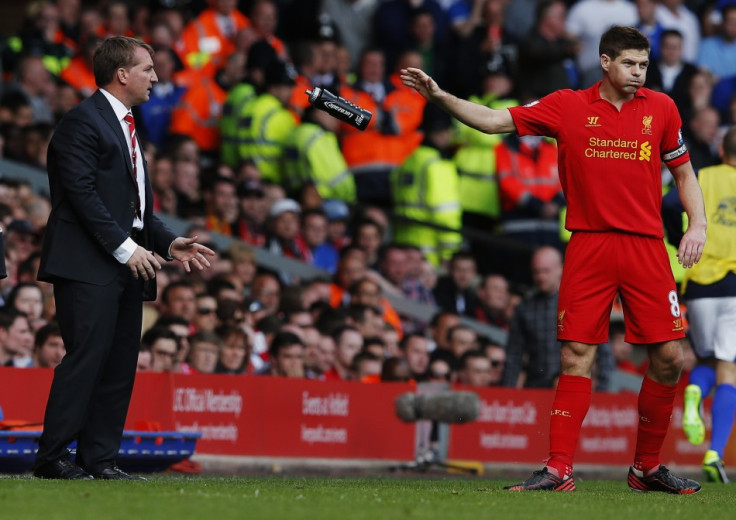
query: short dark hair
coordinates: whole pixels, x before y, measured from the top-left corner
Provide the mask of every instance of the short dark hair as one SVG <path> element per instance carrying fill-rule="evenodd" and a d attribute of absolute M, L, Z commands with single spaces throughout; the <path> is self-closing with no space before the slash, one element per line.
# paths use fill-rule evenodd
<path fill-rule="evenodd" d="M 351 303 L 347 310 L 348 317 L 356 323 L 365 323 L 368 318 L 367 313 L 372 312 L 378 316 L 382 316 L 382 312 L 380 310 L 373 306 L 368 305 Z"/>
<path fill-rule="evenodd" d="M 154 344 L 160 339 L 167 339 L 174 340 L 178 351 L 180 347 L 180 342 L 179 338 L 172 330 L 165 326 L 157 325 L 146 331 L 141 340 L 141 344 L 144 346 L 145 350 L 151 350 Z"/>
<path fill-rule="evenodd" d="M 605 54 L 614 61 L 624 50 L 641 50 L 650 51 L 650 45 L 649 41 L 638 29 L 628 26 L 622 26 L 614 25 L 607 30 L 601 37 L 599 47 L 599 55 Z"/>
<path fill-rule="evenodd" d="M 304 223 L 308 217 L 317 216 L 327 219 L 327 215 L 323 209 L 318 207 L 308 208 L 303 211 L 301 217 L 301 222 Z"/>
<path fill-rule="evenodd" d="M 33 282 L 19 282 L 12 288 L 10 292 L 6 297 L 6 305 L 11 308 L 16 308 L 15 303 L 21 290 L 25 288 L 35 288 L 41 295 L 42 301 L 43 303 L 43 292 L 41 288 L 37 283 Z"/>
<path fill-rule="evenodd" d="M 141 41 L 134 38 L 123 36 L 117 36 L 105 39 L 95 53 L 93 60 L 93 68 L 95 79 L 97 86 L 103 88 L 112 82 L 118 69 L 132 67 L 136 48 L 139 47 L 146 49 L 152 57 L 154 52 L 151 46 Z"/>
<path fill-rule="evenodd" d="M 725 157 L 732 158 L 736 158 L 736 126 L 731 126 L 725 134 L 723 138 L 723 153 Z"/>
<path fill-rule="evenodd" d="M 194 293 L 195 291 L 194 286 L 187 281 L 183 280 L 176 280 L 169 283 L 164 289 L 161 296 L 161 300 L 166 304 L 170 303 L 169 302 L 169 296 L 172 291 L 177 288 L 181 288 L 181 287 L 190 289 Z"/>
<path fill-rule="evenodd" d="M 189 322 L 184 318 L 180 316 L 176 315 L 163 315 L 158 318 L 154 324 L 154 327 L 162 326 L 165 327 L 169 327 L 172 325 L 181 325 L 189 327 Z"/>
<path fill-rule="evenodd" d="M 462 355 L 459 361 L 458 365 L 461 370 L 467 369 L 468 361 L 472 359 L 486 359 L 490 361 L 489 359 L 483 351 L 474 349 L 466 352 Z"/>
<path fill-rule="evenodd" d="M 538 27 L 544 19 L 552 6 L 557 3 L 565 3 L 564 0 L 542 0 L 538 2 L 535 8 L 534 17 L 535 26 Z"/>
<path fill-rule="evenodd" d="M 451 342 L 453 337 L 457 331 L 464 330 L 470 331 L 475 333 L 474 329 L 467 325 L 462 323 L 460 323 L 448 329 L 447 334 L 446 341 Z"/>
<path fill-rule="evenodd" d="M 343 325 L 338 327 L 332 331 L 331 335 L 336 345 L 339 344 L 341 338 L 343 334 L 347 331 L 353 331 L 359 333 L 358 329 L 350 325 Z"/>
<path fill-rule="evenodd" d="M 14 308 L 5 306 L 0 311 L 0 328 L 7 330 L 12 327 L 16 320 L 21 317 L 27 320 L 27 314 Z"/>
<path fill-rule="evenodd" d="M 190 336 L 189 340 L 191 346 L 191 350 L 194 350 L 194 346 L 199 343 L 211 343 L 215 345 L 220 349 L 223 344 L 223 340 L 215 332 L 201 330 Z"/>
<path fill-rule="evenodd" d="M 61 337 L 61 332 L 58 323 L 52 321 L 41 327 L 36 333 L 34 339 L 34 345 L 35 349 L 40 349 L 47 340 L 51 337 Z"/>
<path fill-rule="evenodd" d="M 405 251 L 407 250 L 406 246 L 399 244 L 395 242 L 391 242 L 381 246 L 378 251 L 378 258 L 379 264 L 386 260 L 389 252 L 397 250 L 400 251 Z"/>
<path fill-rule="evenodd" d="M 415 332 L 411 333 L 405 334 L 403 338 L 399 341 L 399 347 L 401 351 L 406 351 L 408 344 L 413 338 L 417 337 L 426 340 L 428 339 L 423 335 Z"/>
<path fill-rule="evenodd" d="M 377 361 L 382 362 L 378 357 L 371 353 L 366 351 L 362 351 L 354 356 L 352 364 L 352 369 L 357 372 L 361 364 L 366 361 Z"/>
<path fill-rule="evenodd" d="M 444 310 L 440 310 L 431 317 L 430 324 L 431 327 L 435 327 L 438 326 L 443 317 L 447 316 L 451 316 L 460 317 L 460 314 L 455 311 Z"/>
<path fill-rule="evenodd" d="M 450 261 L 450 267 L 453 267 L 458 261 L 465 260 L 470 260 L 474 262 L 477 267 L 477 261 L 475 257 L 471 252 L 465 251 L 457 251 L 451 256 Z"/>
<path fill-rule="evenodd" d="M 281 350 L 287 347 L 295 345 L 299 345 L 303 348 L 305 348 L 303 341 L 294 333 L 284 331 L 276 334 L 272 340 L 269 352 L 271 359 L 275 359 L 279 354 Z"/>
<path fill-rule="evenodd" d="M 679 30 L 675 29 L 666 29 L 661 32 L 659 39 L 660 45 L 665 39 L 665 38 L 673 36 L 678 38 L 683 41 L 683 36 L 681 32 Z"/>

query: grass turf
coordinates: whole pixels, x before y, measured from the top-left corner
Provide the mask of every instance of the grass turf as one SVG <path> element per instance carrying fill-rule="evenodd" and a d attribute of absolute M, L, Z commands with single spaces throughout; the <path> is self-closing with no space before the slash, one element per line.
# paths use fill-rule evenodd
<path fill-rule="evenodd" d="M 307 519 L 331 520 L 436 519 L 440 520 L 481 519 L 513 520 L 517 519 L 614 520 L 706 518 L 710 520 L 732 519 L 736 513 L 736 494 L 731 486 L 705 484 L 700 493 L 689 496 L 675 496 L 662 493 L 632 493 L 624 481 L 580 481 L 576 493 L 538 492 L 514 493 L 502 490 L 502 486 L 512 482 L 475 478 L 399 478 L 249 477 L 180 476 L 155 475 L 147 482 L 76 482 L 44 481 L 25 476 L 0 478 L 0 518 L 24 520 L 42 519 L 173 520 L 196 518 L 205 520 L 246 519 L 292 520 Z"/>

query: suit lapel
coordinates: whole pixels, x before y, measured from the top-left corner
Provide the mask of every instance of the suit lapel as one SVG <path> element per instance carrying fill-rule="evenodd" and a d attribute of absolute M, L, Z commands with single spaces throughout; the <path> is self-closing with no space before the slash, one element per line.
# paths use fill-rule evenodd
<path fill-rule="evenodd" d="M 118 139 L 123 155 L 128 159 L 124 161 L 128 173 L 128 177 L 135 182 L 133 177 L 132 160 L 129 153 L 129 148 L 119 120 L 116 117 L 113 109 L 109 102 L 102 93 L 98 90 L 93 95 L 95 103 L 102 118 L 110 127 Z"/>

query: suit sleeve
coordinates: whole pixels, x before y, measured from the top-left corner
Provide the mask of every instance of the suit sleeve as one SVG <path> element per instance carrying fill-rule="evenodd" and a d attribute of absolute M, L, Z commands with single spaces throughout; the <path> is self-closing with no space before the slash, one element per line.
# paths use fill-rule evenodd
<path fill-rule="evenodd" d="M 170 255 L 169 248 L 171 244 L 177 237 L 161 220 L 154 215 L 153 214 L 148 224 L 150 225 L 155 252 L 168 261 L 174 260 Z"/>

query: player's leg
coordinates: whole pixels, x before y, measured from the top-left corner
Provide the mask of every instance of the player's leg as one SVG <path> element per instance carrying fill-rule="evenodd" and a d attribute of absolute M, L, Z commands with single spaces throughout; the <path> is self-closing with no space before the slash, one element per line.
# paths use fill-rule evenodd
<path fill-rule="evenodd" d="M 561 371 L 551 412 L 550 425 L 550 458 L 545 468 L 536 472 L 524 482 L 505 488 L 512 490 L 549 490 L 572 491 L 576 488 L 572 477 L 573 459 L 582 423 L 589 408 L 591 395 L 591 371 L 598 344 L 607 341 L 610 312 L 616 288 L 611 276 L 609 261 L 613 252 L 607 234 L 575 233 L 568 245 L 559 295 L 558 310 L 558 338 L 561 342 Z"/>
<path fill-rule="evenodd" d="M 702 416 L 702 401 L 716 385 L 715 364 L 715 336 L 718 318 L 718 308 L 720 298 L 696 298 L 688 300 L 687 313 L 690 329 L 691 343 L 700 363 L 690 373 L 689 383 L 685 390 L 682 425 L 685 435 L 692 444 L 699 445 L 705 440 L 705 427 Z"/>
<path fill-rule="evenodd" d="M 642 384 L 638 402 L 639 419 L 634 464 L 629 470 L 628 483 L 630 489 L 641 492 L 656 491 L 678 494 L 691 494 L 700 491 L 700 484 L 693 480 L 675 476 L 664 466 L 660 464 L 660 453 L 670 422 L 677 385 L 683 361 L 681 341 L 676 340 L 648 346 L 650 365 Z"/>
<path fill-rule="evenodd" d="M 595 357 L 597 345 L 593 345 L 575 342 L 564 342 L 561 351 L 561 372 L 551 412 L 550 423 L 550 458 L 547 465 L 551 472 L 563 477 L 572 475 L 573 459 L 583 421 L 589 409 L 592 389 L 591 372 Z"/>
<path fill-rule="evenodd" d="M 729 482 L 723 463 L 723 453 L 732 429 L 736 412 L 736 363 L 718 360 L 716 371 L 718 381 L 711 410 L 712 420 L 712 430 L 710 448 L 706 453 L 703 462 L 703 471 L 708 481 L 725 483 Z"/>
<path fill-rule="evenodd" d="M 715 482 L 728 482 L 722 460 L 724 450 L 733 426 L 736 409 L 736 363 L 732 360 L 736 359 L 736 342 L 733 337 L 736 333 L 736 297 L 723 297 L 718 299 L 720 303 L 717 313 L 719 317 L 714 336 L 714 349 L 717 360 L 716 371 L 717 385 L 711 410 L 712 420 L 712 429 L 710 449 L 706 452 L 703 464 L 703 469 L 708 480 Z"/>
<path fill-rule="evenodd" d="M 626 341 L 647 346 L 650 363 L 639 394 L 638 404 L 639 418 L 634 464 L 629 470 L 628 483 L 631 489 L 637 491 L 660 491 L 677 494 L 690 494 L 698 491 L 701 487 L 697 482 L 672 475 L 666 467 L 660 465 L 660 452 L 670 424 L 674 400 L 683 362 L 681 339 L 684 338 L 684 326 L 665 246 L 661 240 L 645 237 L 629 236 L 621 247 L 630 252 L 628 263 L 621 266 L 622 280 L 620 291 L 626 324 Z"/>

